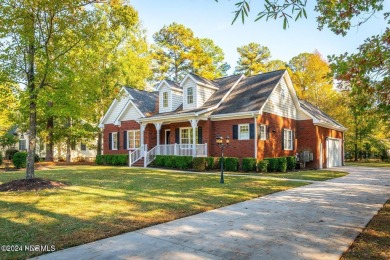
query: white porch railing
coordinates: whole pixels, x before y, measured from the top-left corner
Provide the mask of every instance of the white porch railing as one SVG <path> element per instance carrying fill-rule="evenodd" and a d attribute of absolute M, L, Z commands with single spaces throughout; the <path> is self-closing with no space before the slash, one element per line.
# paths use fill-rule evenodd
<path fill-rule="evenodd" d="M 156 155 L 168 155 L 189 156 L 193 156 L 193 144 L 170 144 L 166 145 L 158 145 L 153 148 L 149 151 L 145 152 L 144 165 L 145 167 L 149 164 L 155 159 Z M 197 157 L 207 156 L 207 143 L 203 144 L 196 144 L 195 155 Z"/>
<path fill-rule="evenodd" d="M 129 151 L 129 166 L 131 167 L 134 163 L 142 158 L 144 154 L 144 151 L 147 150 L 147 143 L 146 145 L 142 145 L 142 146 L 133 151 Z"/>

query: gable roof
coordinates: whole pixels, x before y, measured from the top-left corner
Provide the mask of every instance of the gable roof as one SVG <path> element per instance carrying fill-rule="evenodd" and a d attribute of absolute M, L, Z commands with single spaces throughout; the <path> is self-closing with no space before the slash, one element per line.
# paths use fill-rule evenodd
<path fill-rule="evenodd" d="M 218 86 L 214 84 L 214 82 L 202 77 L 198 75 L 193 73 L 189 73 L 189 75 L 190 75 L 194 78 L 196 82 L 206 85 L 212 86 L 214 87 L 218 87 Z M 184 78 L 183 81 L 184 83 Z"/>
<path fill-rule="evenodd" d="M 346 130 L 346 128 L 327 114 L 308 102 L 303 100 L 299 100 L 300 107 L 312 117 L 313 117 L 320 123 L 332 126 L 336 128 L 341 128 Z"/>
<path fill-rule="evenodd" d="M 173 81 L 168 79 L 165 79 L 163 80 L 159 83 L 155 89 L 157 91 L 159 91 L 160 87 L 164 84 L 166 84 L 171 88 L 179 90 L 179 91 L 183 89 L 181 85 Z"/>
<path fill-rule="evenodd" d="M 167 79 L 165 80 L 166 82 L 170 87 L 182 89 L 182 86 L 179 84 L 171 80 Z"/>
<path fill-rule="evenodd" d="M 156 104 L 158 100 L 158 92 L 150 92 L 136 89 L 128 87 L 124 87 L 124 88 L 127 92 L 132 97 L 131 100 L 133 103 L 145 116 L 154 114 L 156 111 Z"/>
<path fill-rule="evenodd" d="M 156 117 L 173 115 L 184 114 L 191 114 L 200 112 L 213 107 L 219 104 L 225 96 L 232 88 L 242 76 L 243 75 L 231 75 L 233 76 L 229 76 L 222 78 L 217 79 L 212 82 L 214 86 L 218 87 L 218 90 L 214 92 L 208 100 L 201 107 L 193 109 L 187 110 L 183 110 L 183 104 L 182 104 L 175 110 L 171 112 L 158 113 L 151 116 L 149 117 Z"/>
<path fill-rule="evenodd" d="M 276 71 L 265 73 L 243 78 L 226 99 L 217 109 L 213 111 L 212 115 L 227 114 L 231 113 L 244 112 L 260 111 L 260 110 L 274 89 L 277 84 L 283 76 L 286 70 L 280 70 Z"/>

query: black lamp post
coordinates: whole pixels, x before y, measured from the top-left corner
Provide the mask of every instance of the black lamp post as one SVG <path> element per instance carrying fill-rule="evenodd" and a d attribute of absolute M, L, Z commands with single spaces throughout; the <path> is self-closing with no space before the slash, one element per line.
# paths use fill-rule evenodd
<path fill-rule="evenodd" d="M 223 171 L 224 163 L 224 156 L 223 154 L 225 147 L 228 147 L 230 142 L 230 139 L 228 135 L 225 139 L 225 144 L 223 140 L 224 140 L 222 136 L 220 136 L 216 138 L 217 145 L 220 147 L 221 151 L 221 172 L 220 183 L 224 183 L 224 174 L 223 176 L 224 170 Z"/>

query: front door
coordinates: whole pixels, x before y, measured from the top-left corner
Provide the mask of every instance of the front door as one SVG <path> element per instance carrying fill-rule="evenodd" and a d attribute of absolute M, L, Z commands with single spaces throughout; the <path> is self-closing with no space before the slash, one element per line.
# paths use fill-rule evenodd
<path fill-rule="evenodd" d="M 170 144 L 170 130 L 166 130 L 165 133 L 165 144 Z"/>

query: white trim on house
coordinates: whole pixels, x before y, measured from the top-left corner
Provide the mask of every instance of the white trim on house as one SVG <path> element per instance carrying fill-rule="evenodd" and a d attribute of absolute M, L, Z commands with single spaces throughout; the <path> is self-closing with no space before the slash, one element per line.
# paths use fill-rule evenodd
<path fill-rule="evenodd" d="M 164 84 L 165 84 L 170 88 L 175 90 L 178 91 L 182 92 L 183 90 L 180 88 L 172 87 L 164 78 L 164 81 L 163 79 L 157 87 L 156 87 L 155 91 L 159 91 L 160 87 Z"/>
<path fill-rule="evenodd" d="M 210 118 L 213 121 L 219 121 L 233 119 L 238 119 L 251 118 L 260 113 L 257 111 L 251 111 L 253 112 L 248 112 L 232 113 L 216 115 L 211 115 Z"/>
<path fill-rule="evenodd" d="M 101 120 L 99 124 L 99 128 L 104 128 L 104 122 L 105 120 L 112 111 L 111 112 L 112 108 L 113 110 L 114 104 L 118 103 L 117 99 L 115 98 L 113 102 L 111 104 L 109 108 Z"/>
<path fill-rule="evenodd" d="M 313 121 L 314 125 L 319 126 L 330 129 L 338 131 L 343 132 L 343 133 L 347 131 L 348 129 L 344 127 L 340 127 L 333 125 L 318 121 L 314 123 L 314 119 Z"/>
<path fill-rule="evenodd" d="M 220 89 L 216 87 L 208 84 L 205 84 L 196 80 L 189 72 L 183 79 L 180 84 L 180 86 L 184 87 L 183 86 L 184 82 L 189 78 L 197 84 L 202 86 L 208 88 L 215 90 L 216 90 Z"/>

